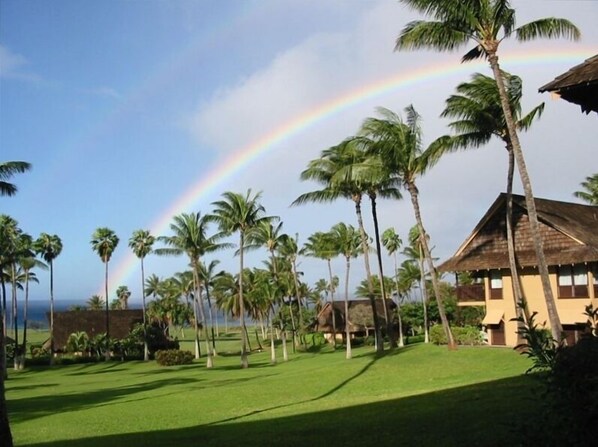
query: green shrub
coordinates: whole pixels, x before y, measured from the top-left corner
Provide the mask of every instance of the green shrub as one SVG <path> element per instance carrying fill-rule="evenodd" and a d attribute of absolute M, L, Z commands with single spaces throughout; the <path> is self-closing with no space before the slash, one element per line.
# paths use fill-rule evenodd
<path fill-rule="evenodd" d="M 479 328 L 472 326 L 456 326 L 451 328 L 455 342 L 460 345 L 479 345 L 483 344 L 483 340 Z M 430 328 L 430 341 L 436 345 L 448 343 L 442 325 L 435 325 Z"/>
<path fill-rule="evenodd" d="M 160 350 L 155 353 L 155 358 L 158 364 L 162 366 L 168 366 L 189 364 L 192 363 L 193 358 L 193 354 L 189 351 L 185 350 Z"/>

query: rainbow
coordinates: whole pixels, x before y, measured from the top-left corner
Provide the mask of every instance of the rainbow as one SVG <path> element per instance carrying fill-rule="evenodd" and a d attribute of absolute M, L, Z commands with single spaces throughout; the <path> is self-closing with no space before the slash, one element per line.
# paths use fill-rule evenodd
<path fill-rule="evenodd" d="M 332 118 L 342 112 L 368 100 L 380 97 L 401 90 L 458 74 L 466 74 L 488 68 L 486 61 L 464 64 L 459 63 L 459 59 L 457 55 L 448 62 L 430 64 L 390 77 L 378 80 L 368 85 L 363 85 L 320 104 L 310 110 L 291 119 L 249 144 L 238 149 L 222 160 L 218 164 L 210 173 L 191 185 L 169 208 L 160 213 L 158 217 L 150 226 L 151 234 L 160 235 L 167 233 L 169 223 L 175 215 L 191 210 L 203 198 L 211 194 L 222 184 L 258 159 L 282 147 L 282 143 L 305 131 L 316 123 Z M 555 64 L 567 64 L 571 66 L 581 62 L 595 53 L 595 48 L 580 48 L 526 52 L 512 52 L 501 55 L 501 63 L 504 68 L 509 70 L 514 67 Z M 128 279 L 138 267 L 139 260 L 131 253 L 125 256 L 117 266 L 113 284 L 126 284 Z M 551 79 L 551 75 L 547 75 L 547 82 Z"/>

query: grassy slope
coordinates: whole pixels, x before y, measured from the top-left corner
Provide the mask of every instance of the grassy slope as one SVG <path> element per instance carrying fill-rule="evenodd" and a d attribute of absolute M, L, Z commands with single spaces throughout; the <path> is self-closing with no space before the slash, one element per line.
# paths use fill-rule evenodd
<path fill-rule="evenodd" d="M 240 370 L 237 355 L 222 355 L 216 358 L 214 370 L 204 369 L 204 361 L 183 367 L 160 368 L 153 362 L 118 362 L 33 369 L 12 374 L 7 384 L 7 397 L 14 439 L 17 445 L 72 446 L 111 445 L 115 446 L 270 445 L 278 441 L 290 445 L 324 446 L 334 442 L 344 446 L 371 445 L 373 436 L 381 446 L 403 442 L 409 445 L 503 445 L 512 443 L 509 427 L 513 420 L 531 411 L 532 403 L 526 399 L 532 379 L 520 375 L 529 365 L 526 359 L 508 349 L 464 348 L 452 353 L 441 347 L 414 345 L 375 359 L 371 348 L 356 348 L 354 360 L 346 361 L 342 351 L 294 355 L 289 362 L 270 366 L 268 352 L 251 355 L 249 370 Z"/>

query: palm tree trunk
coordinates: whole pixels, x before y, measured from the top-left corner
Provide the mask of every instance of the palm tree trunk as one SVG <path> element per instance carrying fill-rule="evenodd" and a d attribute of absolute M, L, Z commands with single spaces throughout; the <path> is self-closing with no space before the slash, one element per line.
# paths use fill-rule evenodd
<path fill-rule="evenodd" d="M 110 360 L 110 348 L 109 346 L 110 342 L 109 319 L 109 305 L 108 300 L 109 302 L 108 293 L 108 262 L 105 258 L 104 262 L 105 266 L 105 315 L 106 337 L 106 342 L 104 355 L 106 361 Z"/>
<path fill-rule="evenodd" d="M 14 335 L 14 346 L 13 361 L 14 369 L 18 371 L 19 359 L 19 355 L 20 347 L 18 341 L 18 308 L 17 297 L 16 274 L 16 270 L 14 262 L 12 265 L 12 308 L 13 323 Z"/>
<path fill-rule="evenodd" d="M 242 368 L 248 368 L 247 339 L 247 333 L 245 323 L 245 315 L 243 291 L 243 279 L 244 257 L 244 235 L 243 231 L 240 231 L 240 244 L 239 246 L 240 258 L 239 287 L 239 299 L 241 334 L 241 364 Z"/>
<path fill-rule="evenodd" d="M 302 332 L 303 324 L 303 319 L 301 299 L 298 280 L 297 276 L 296 263 L 296 259 L 297 258 L 293 257 L 292 262 L 292 270 L 294 282 L 295 290 L 295 296 L 298 304 L 299 316 L 299 328 Z M 300 342 L 303 344 L 305 351 L 307 348 L 304 337 L 300 333 L 299 335 Z"/>
<path fill-rule="evenodd" d="M 23 338 L 21 347 L 20 352 L 21 352 L 19 362 L 19 370 L 23 370 L 25 368 L 26 356 L 27 333 L 28 323 L 28 318 L 29 284 L 29 272 L 27 269 L 25 277 L 25 300 L 23 312 Z"/>
<path fill-rule="evenodd" d="M 142 309 L 143 323 L 144 345 L 144 361 L 149 361 L 149 351 L 147 339 L 147 332 L 146 309 L 146 305 L 145 284 L 144 267 L 143 256 L 141 259 L 141 278 L 142 282 L 141 286 L 142 296 Z"/>
<path fill-rule="evenodd" d="M 371 274 L 369 259 L 369 245 L 367 242 L 367 238 L 364 227 L 361 209 L 361 197 L 354 199 L 358 223 L 360 231 L 366 274 L 368 286 L 368 296 L 372 309 L 375 332 L 375 344 L 376 352 L 379 353 L 383 352 L 384 348 L 383 341 L 381 334 L 380 324 L 377 312 L 375 300 L 373 284 Z"/>
<path fill-rule="evenodd" d="M 530 179 L 527 170 L 523 154 L 510 108 L 508 99 L 496 51 L 488 51 L 488 59 L 491 67 L 498 87 L 502 107 L 513 151 L 517 164 L 524 192 L 530 227 L 535 252 L 537 257 L 538 267 L 545 298 L 548 315 L 551 327 L 552 336 L 556 342 L 560 342 L 562 334 L 562 328 L 550 282 L 548 269 L 543 249 L 535 203 Z"/>
<path fill-rule="evenodd" d="M 208 304 L 208 314 L 211 332 L 212 344 L 212 354 L 213 356 L 217 356 L 216 350 L 215 339 L 214 321 L 212 308 L 209 290 L 209 285 L 210 284 L 206 283 L 206 296 Z"/>
<path fill-rule="evenodd" d="M 274 328 L 274 318 L 272 306 L 270 306 L 270 311 L 268 312 L 272 312 L 272 315 L 269 315 L 269 320 L 270 340 L 271 360 L 271 364 L 274 364 L 273 365 L 277 363 L 275 346 L 274 333 L 275 329 Z"/>
<path fill-rule="evenodd" d="M 334 303 L 334 291 L 333 276 L 331 266 L 331 260 L 327 258 L 328 270 L 329 270 L 330 286 L 331 310 L 332 315 L 332 319 L 333 341 L 333 349 L 336 349 L 336 323 Z"/>
<path fill-rule="evenodd" d="M 424 251 L 424 254 L 427 261 L 437 302 L 439 313 L 446 337 L 449 349 L 453 350 L 457 348 L 454 338 L 447 319 L 443 301 L 437 275 L 429 248 L 427 243 L 425 230 L 422 222 L 418 199 L 418 190 L 413 182 L 409 182 L 407 185 L 410 195 L 420 235 L 420 243 Z"/>
<path fill-rule="evenodd" d="M 397 312 L 398 320 L 399 338 L 398 347 L 404 347 L 404 342 L 402 322 L 401 313 L 401 302 L 400 304 L 401 299 L 399 279 L 398 274 L 398 265 L 396 251 L 393 254 L 394 267 L 395 275 L 395 280 L 397 296 Z"/>
<path fill-rule="evenodd" d="M 50 365 L 54 364 L 54 304 L 53 283 L 53 262 L 54 261 L 50 260 Z"/>
<path fill-rule="evenodd" d="M 349 292 L 349 282 L 350 262 L 350 258 L 346 256 L 346 267 L 345 290 L 345 326 L 346 348 L 346 359 L 352 359 L 351 339 L 350 335 L 349 318 L 349 306 L 348 302 Z"/>
<path fill-rule="evenodd" d="M 527 308 L 524 299 L 518 271 L 517 267 L 514 240 L 513 215 L 513 204 L 512 195 L 514 171 L 514 155 L 510 143 L 507 144 L 508 158 L 507 195 L 506 200 L 506 220 L 507 242 L 513 296 L 516 315 L 519 321 L 518 326 L 520 331 L 524 323 L 528 322 Z"/>
<path fill-rule="evenodd" d="M 380 239 L 378 219 L 377 214 L 376 195 L 373 193 L 369 195 L 371 202 L 373 222 L 374 223 L 375 239 L 377 254 L 377 258 L 379 270 L 379 279 L 383 305 L 384 315 L 386 323 L 386 333 L 389 338 L 390 344 L 390 348 L 392 349 L 397 347 L 397 341 L 393 323 L 390 317 L 390 311 L 385 287 L 382 258 L 381 252 L 382 254 Z"/>
<path fill-rule="evenodd" d="M 194 331 L 195 360 L 201 358 L 200 342 L 198 322 L 198 312 L 197 305 L 198 295 L 198 291 L 194 283 L 195 292 L 194 290 L 193 299 Z"/>
<path fill-rule="evenodd" d="M 419 257 L 420 279 L 420 287 L 423 310 L 424 330 L 424 343 L 429 343 L 429 326 L 427 310 L 427 305 L 429 301 L 428 296 L 428 291 L 425 277 L 426 277 L 423 252 L 422 248 L 420 243 L 419 250 Z"/>
<path fill-rule="evenodd" d="M 202 321 L 202 324 L 207 355 L 206 368 L 213 368 L 213 361 L 210 343 L 206 321 L 204 307 L 203 297 L 201 292 L 201 288 L 198 288 L 199 302 L 199 307 L 200 317 Z M 194 265 L 194 270 L 198 266 Z"/>
<path fill-rule="evenodd" d="M 1 342 L 0 359 L 0 363 L 1 369 L 0 373 L 3 380 L 7 378 L 7 367 L 6 346 L 5 342 L 7 333 L 7 321 L 6 288 L 6 284 L 4 278 L 0 279 L 2 290 L 2 307 L 1 311 L 2 315 L 2 331 L 0 337 L 2 338 Z M 4 397 L 3 393 L 0 399 Z"/>

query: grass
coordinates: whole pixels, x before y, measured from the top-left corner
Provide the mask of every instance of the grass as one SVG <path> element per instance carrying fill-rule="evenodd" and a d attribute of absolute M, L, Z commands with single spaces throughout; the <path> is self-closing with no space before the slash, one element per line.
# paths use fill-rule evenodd
<path fill-rule="evenodd" d="M 356 348 L 352 360 L 345 360 L 343 351 L 324 350 L 318 353 L 297 353 L 288 362 L 269 365 L 269 351 L 250 355 L 250 369 L 240 370 L 238 356 L 220 346 L 213 370 L 205 369 L 203 359 L 191 365 L 164 368 L 153 362 L 118 362 L 38 368 L 11 373 L 6 383 L 9 414 L 16 446 L 162 446 L 166 445 L 187 446 L 250 446 L 280 444 L 288 446 L 329 446 L 332 442 L 344 446 L 385 445 L 506 445 L 515 443 L 516 437 L 511 429 L 513 422 L 531 413 L 533 406 L 528 389 L 536 384 L 533 379 L 522 374 L 529 366 L 528 360 L 509 349 L 465 348 L 449 353 L 446 348 L 420 344 L 409 346 L 376 358 L 370 347 Z"/>

